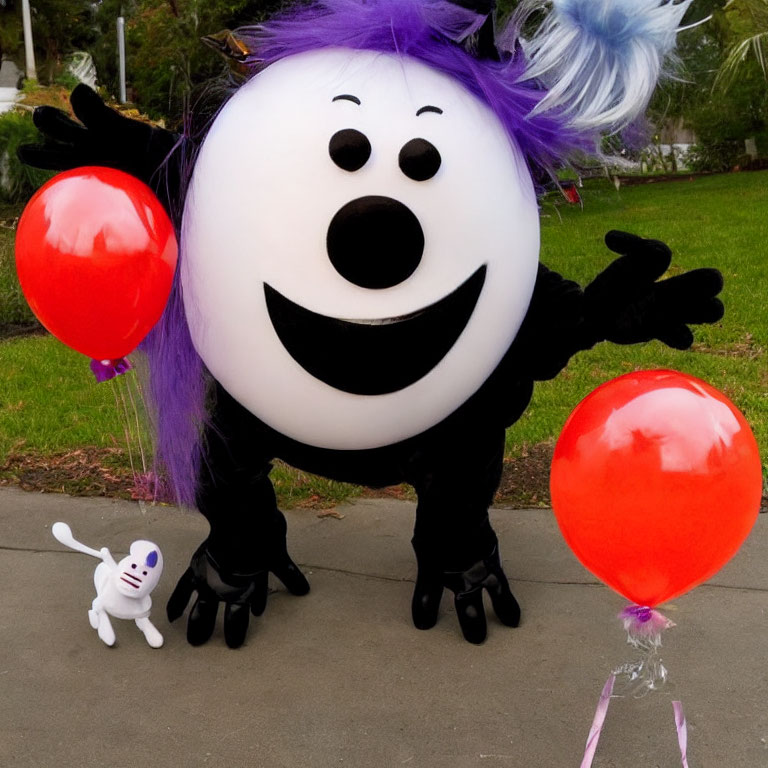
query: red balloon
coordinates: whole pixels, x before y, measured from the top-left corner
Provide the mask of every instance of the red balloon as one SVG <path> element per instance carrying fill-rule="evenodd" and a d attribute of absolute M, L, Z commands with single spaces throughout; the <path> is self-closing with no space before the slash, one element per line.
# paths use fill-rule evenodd
<path fill-rule="evenodd" d="M 631 373 L 605 383 L 584 399 L 568 418 L 555 448 L 551 476 L 552 507 L 567 543 L 584 566 L 613 589 L 635 603 L 652 607 L 680 595 L 714 575 L 737 551 L 754 524 L 759 510 L 762 487 L 761 463 L 756 441 L 744 417 L 724 395 L 699 379 L 678 372 L 661 370 Z"/>
<path fill-rule="evenodd" d="M 172 224 L 162 206 L 149 187 L 127 173 L 103 167 L 83 167 L 59 174 L 38 190 L 26 207 L 19 222 L 16 240 L 16 264 L 21 287 L 31 308 L 42 324 L 61 341 L 78 351 L 98 360 L 116 360 L 132 352 L 161 316 L 169 296 L 177 259 L 177 246 Z"/>

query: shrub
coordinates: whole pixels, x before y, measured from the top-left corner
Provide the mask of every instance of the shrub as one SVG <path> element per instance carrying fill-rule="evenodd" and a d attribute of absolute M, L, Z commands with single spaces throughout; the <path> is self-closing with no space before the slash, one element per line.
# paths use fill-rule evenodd
<path fill-rule="evenodd" d="M 13 232 L 6 228 L 12 220 L 0 219 L 0 338 L 14 328 L 36 326 L 37 322 L 21 292 L 16 272 L 13 243 Z"/>
<path fill-rule="evenodd" d="M 0 200 L 9 203 L 22 203 L 27 201 L 39 186 L 53 176 L 51 172 L 39 170 L 25 165 L 18 159 L 17 148 L 22 144 L 40 142 L 40 135 L 33 123 L 31 113 L 16 111 L 11 111 L 0 116 L 0 178 Z"/>
<path fill-rule="evenodd" d="M 744 153 L 743 141 L 723 141 L 709 144 L 698 144 L 691 147 L 686 158 L 686 164 L 692 171 L 702 171 L 723 172 L 732 170 L 739 162 Z"/>

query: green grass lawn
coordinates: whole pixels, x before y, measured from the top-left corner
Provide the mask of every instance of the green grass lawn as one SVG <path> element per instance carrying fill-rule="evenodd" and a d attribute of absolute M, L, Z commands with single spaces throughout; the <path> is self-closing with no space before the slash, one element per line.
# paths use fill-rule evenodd
<path fill-rule="evenodd" d="M 752 425 L 761 448 L 764 468 L 768 471 L 768 211 L 768 171 L 626 187 L 617 192 L 609 182 L 593 182 L 583 191 L 584 207 L 546 204 L 542 211 L 542 261 L 568 277 L 586 283 L 615 257 L 602 243 L 608 229 L 621 229 L 666 241 L 675 253 L 671 273 L 703 266 L 717 266 L 725 276 L 726 317 L 719 325 L 697 328 L 694 350 L 677 353 L 656 342 L 628 347 L 605 344 L 578 356 L 556 380 L 538 384 L 532 405 L 508 434 L 508 452 L 512 457 L 528 446 L 554 440 L 573 407 L 600 383 L 634 369 L 672 368 L 698 376 L 727 394 L 740 407 Z M 134 419 L 130 408 L 127 421 L 113 383 L 95 384 L 86 359 L 49 337 L 25 337 L 0 340 L 0 467 L 12 455 L 52 456 L 87 447 L 115 450 L 111 460 L 127 467 L 125 428 Z M 307 503 L 316 497 L 334 503 L 360 491 L 278 466 L 274 474 L 282 504 Z M 11 234 L 0 229 L 0 303 L 0 327 L 11 318 L 25 319 L 13 283 Z M 139 450 L 134 437 L 132 455 L 136 458 Z"/>
<path fill-rule="evenodd" d="M 508 431 L 508 448 L 513 451 L 521 444 L 536 443 L 556 436 L 574 405 L 601 382 L 638 368 L 672 368 L 698 376 L 727 394 L 745 414 L 754 430 L 761 448 L 764 468 L 768 468 L 768 247 L 768 172 L 754 172 L 627 187 L 618 192 L 608 181 L 593 184 L 583 191 L 584 209 L 573 206 L 543 207 L 541 261 L 583 284 L 588 281 L 614 257 L 601 240 L 608 229 L 621 229 L 667 242 L 673 251 L 672 273 L 708 265 L 720 269 L 726 281 L 722 296 L 727 312 L 721 324 L 696 327 L 694 349 L 683 352 L 672 350 L 658 342 L 629 346 L 603 344 L 574 358 L 564 373 L 554 380 L 537 385 L 533 403 L 521 420 Z"/>
<path fill-rule="evenodd" d="M 31 312 L 19 289 L 13 254 L 14 231 L 11 227 L 15 218 L 10 216 L 4 217 L 3 213 L 11 213 L 0 206 L 0 327 L 11 325 L 26 325 L 34 322 L 34 317 Z"/>

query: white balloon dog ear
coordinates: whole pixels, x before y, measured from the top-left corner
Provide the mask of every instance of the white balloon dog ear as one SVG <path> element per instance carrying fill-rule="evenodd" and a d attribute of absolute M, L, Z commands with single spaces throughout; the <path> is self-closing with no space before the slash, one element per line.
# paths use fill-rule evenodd
<path fill-rule="evenodd" d="M 643 112 L 663 71 L 665 58 L 673 51 L 679 26 L 692 0 L 535 0 L 522 0 L 511 21 L 512 28 L 520 30 L 530 15 L 551 5 L 551 9 L 531 40 L 521 40 L 528 64 L 523 80 L 536 79 L 549 91 L 531 114 L 558 112 L 569 118 L 568 124 L 576 130 L 588 132 L 618 131 Z"/>
<path fill-rule="evenodd" d="M 108 616 L 123 619 L 133 619 L 151 647 L 158 648 L 163 645 L 163 637 L 150 621 L 149 617 L 152 603 L 149 594 L 157 585 L 162 574 L 163 564 L 162 554 L 156 544 L 143 540 L 134 541 L 130 548 L 130 554 L 117 563 L 107 548 L 95 550 L 74 539 L 70 528 L 66 523 L 58 522 L 52 526 L 52 534 L 61 544 L 102 560 L 95 570 L 94 579 L 97 594 L 88 613 L 89 621 L 104 643 L 111 647 L 117 639 Z"/>

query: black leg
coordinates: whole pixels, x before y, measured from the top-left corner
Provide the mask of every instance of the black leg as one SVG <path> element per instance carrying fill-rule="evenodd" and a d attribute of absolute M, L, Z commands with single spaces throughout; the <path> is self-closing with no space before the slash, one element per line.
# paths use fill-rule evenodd
<path fill-rule="evenodd" d="M 230 647 L 239 647 L 245 641 L 250 613 L 260 616 L 266 605 L 268 584 L 267 573 L 272 570 L 293 594 L 307 594 L 310 586 L 286 551 L 286 520 L 278 508 L 269 473 L 271 469 L 270 458 L 257 421 L 219 387 L 211 422 L 205 433 L 205 455 L 196 499 L 198 507 L 210 524 L 210 535 L 193 556 L 190 568 L 183 577 L 168 606 L 169 620 L 181 616 L 192 593 L 196 591 L 198 596 L 188 620 L 188 639 L 194 646 L 206 642 L 214 630 L 219 602 L 225 602 L 224 627 L 225 640 Z"/>
<path fill-rule="evenodd" d="M 413 543 L 418 565 L 418 574 L 412 604 L 413 623 L 420 629 L 430 629 L 437 621 L 440 602 L 444 587 L 454 592 L 455 606 L 462 631 L 468 642 L 479 643 L 486 638 L 486 622 L 482 596 L 484 588 L 489 592 L 497 617 L 509 627 L 519 624 L 520 610 L 501 567 L 497 537 L 490 524 L 488 510 L 501 478 L 505 432 L 502 428 L 484 430 L 474 427 L 466 430 L 461 436 L 427 450 L 414 461 L 411 479 L 419 497 Z"/>

